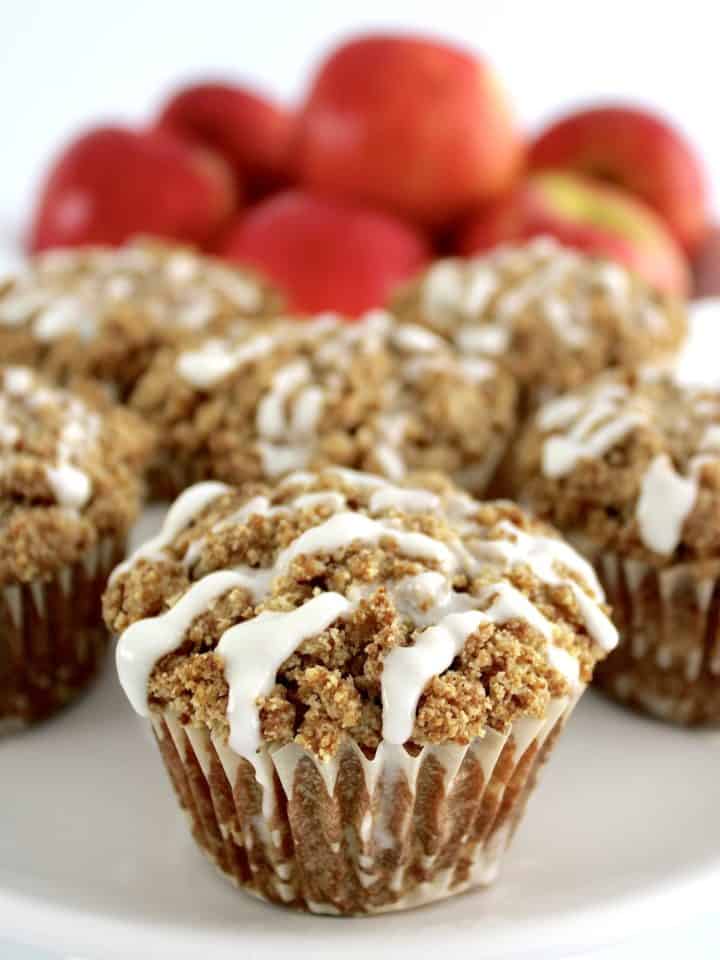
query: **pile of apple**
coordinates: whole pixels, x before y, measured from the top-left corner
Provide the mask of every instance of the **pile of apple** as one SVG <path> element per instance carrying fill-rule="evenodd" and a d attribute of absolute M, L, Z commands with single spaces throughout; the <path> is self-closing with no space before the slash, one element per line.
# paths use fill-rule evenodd
<path fill-rule="evenodd" d="M 661 290 L 682 294 L 690 292 L 691 265 L 696 262 L 701 294 L 713 283 L 712 248 L 702 167 L 693 149 L 669 123 L 645 111 L 614 106 L 585 110 L 566 116 L 529 142 L 518 127 L 504 93 L 487 63 L 468 53 L 432 40 L 389 35 L 359 37 L 339 47 L 322 63 L 298 109 L 289 110 L 239 86 L 217 83 L 192 85 L 175 94 L 146 128 L 104 127 L 91 130 L 70 143 L 52 166 L 38 202 L 27 242 L 31 252 L 67 245 L 118 244 L 139 232 L 189 243 L 238 263 L 255 266 L 284 289 L 293 308 L 302 311 L 335 309 L 354 314 L 382 302 L 391 289 L 438 255 L 467 255 L 541 234 L 553 235 L 562 243 L 623 262 Z"/>

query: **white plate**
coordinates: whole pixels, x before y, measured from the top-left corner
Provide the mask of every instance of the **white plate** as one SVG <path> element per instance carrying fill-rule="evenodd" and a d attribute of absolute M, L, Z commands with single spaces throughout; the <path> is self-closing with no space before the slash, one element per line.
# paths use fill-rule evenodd
<path fill-rule="evenodd" d="M 590 693 L 584 697 L 545 772 L 496 886 L 417 911 L 371 919 L 342 920 L 304 916 L 264 905 L 232 889 L 197 852 L 171 793 L 149 732 L 123 699 L 110 661 L 100 683 L 83 701 L 43 728 L 0 740 L 0 931 L 25 942 L 100 958 L 263 958 L 292 955 L 293 960 L 341 956 L 348 960 L 391 948 L 394 957 L 429 958 L 451 942 L 454 956 L 466 947 L 475 960 L 532 954 L 548 958 L 554 951 L 598 945 L 711 906 L 720 877 L 720 779 L 717 773 L 720 733 L 680 731 L 631 714 Z M 158 523 L 157 509 L 143 517 L 143 536 Z"/>

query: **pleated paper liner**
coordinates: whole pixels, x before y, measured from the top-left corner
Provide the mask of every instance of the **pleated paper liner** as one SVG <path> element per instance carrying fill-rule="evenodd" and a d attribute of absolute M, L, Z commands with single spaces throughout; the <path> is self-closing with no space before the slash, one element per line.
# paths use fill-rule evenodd
<path fill-rule="evenodd" d="M 552 700 L 544 720 L 521 719 L 505 736 L 491 730 L 466 746 L 424 746 L 413 755 L 403 748 L 382 743 L 371 760 L 352 742 L 347 742 L 334 760 L 324 763 L 294 744 L 275 750 L 264 748 L 253 766 L 204 728 L 186 725 L 170 709 L 153 714 L 153 726 L 160 751 L 195 840 L 226 878 L 248 893 L 272 902 L 321 914 L 368 914 L 403 909 L 434 901 L 495 880 L 502 857 L 520 819 L 539 770 L 578 699 L 580 694 Z"/>
<path fill-rule="evenodd" d="M 111 569 L 124 557 L 125 539 L 106 538 L 100 541 L 76 564 L 64 567 L 51 579 L 4 586 L 0 591 L 0 731 L 5 732 L 48 717 L 83 692 L 97 673 L 107 648 L 107 633 L 102 621 L 102 597 Z"/>
<path fill-rule="evenodd" d="M 571 542 L 593 562 L 606 593 L 621 640 L 619 646 L 596 669 L 594 682 L 614 698 L 663 720 L 685 725 L 720 725 L 720 562 L 711 565 L 681 564 L 660 568 L 603 551 L 583 539 L 573 537 Z"/>

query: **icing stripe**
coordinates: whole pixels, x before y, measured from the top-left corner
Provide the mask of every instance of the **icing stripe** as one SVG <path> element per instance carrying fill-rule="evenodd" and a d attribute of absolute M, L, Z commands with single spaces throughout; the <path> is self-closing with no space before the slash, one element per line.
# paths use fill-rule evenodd
<path fill-rule="evenodd" d="M 323 632 L 336 620 L 349 612 L 351 606 L 347 599 L 338 593 L 329 592 L 321 594 L 290 612 L 263 612 L 251 620 L 236 625 L 224 633 L 217 646 L 217 652 L 225 661 L 225 674 L 229 689 L 228 716 L 230 727 L 229 745 L 240 755 L 254 762 L 260 744 L 260 721 L 257 706 L 258 698 L 271 692 L 279 667 L 305 640 Z"/>

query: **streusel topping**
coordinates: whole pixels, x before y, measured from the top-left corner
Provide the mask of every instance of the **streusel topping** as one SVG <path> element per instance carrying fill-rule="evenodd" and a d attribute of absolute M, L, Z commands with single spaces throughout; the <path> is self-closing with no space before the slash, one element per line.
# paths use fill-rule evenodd
<path fill-rule="evenodd" d="M 161 533 L 114 573 L 104 601 L 108 628 L 119 633 L 118 664 L 121 681 L 133 705 L 141 714 L 169 707 L 185 722 L 208 726 L 253 762 L 262 743 L 277 747 L 294 741 L 324 759 L 334 754 L 343 738 L 351 737 L 370 755 L 380 743 L 466 743 L 491 728 L 502 730 L 520 716 L 544 717 L 551 699 L 568 695 L 591 676 L 594 663 L 617 642 L 593 569 L 552 531 L 507 502 L 481 504 L 437 476 L 424 476 L 421 487 L 397 486 L 377 476 L 332 467 L 318 474 L 295 474 L 273 487 L 257 485 L 240 491 L 218 483 L 199 484 L 185 492 L 171 508 Z"/>
<path fill-rule="evenodd" d="M 296 469 L 334 464 L 375 471 L 396 480 L 413 470 L 442 470 L 473 491 L 484 489 L 514 427 L 515 388 L 512 378 L 491 361 L 467 358 L 431 331 L 407 324 L 395 324 L 390 315 L 376 310 L 352 325 L 330 315 L 306 322 L 268 322 L 226 340 L 211 338 L 194 349 L 161 355 L 130 399 L 132 407 L 160 428 L 160 472 L 171 477 L 174 465 L 185 465 L 192 481 L 210 477 L 236 483 L 275 478 Z"/>
<path fill-rule="evenodd" d="M 520 247 L 500 247 L 487 255 L 467 260 L 447 259 L 438 261 L 421 277 L 400 290 L 392 300 L 391 309 L 402 320 L 423 325 L 453 340 L 466 356 L 492 357 L 504 363 L 526 388 L 558 390 L 575 387 L 606 368 L 618 366 L 630 369 L 671 356 L 681 346 L 688 324 L 681 304 L 648 288 L 643 281 L 616 264 L 561 247 L 550 238 L 540 238 Z"/>
<path fill-rule="evenodd" d="M 140 495 L 140 475 L 150 453 L 153 433 L 128 411 L 111 405 L 102 397 L 52 387 L 27 367 L 0 367 L 0 581 L 27 580 L 51 574 L 61 566 L 75 561 L 102 536 L 126 532 L 138 512 Z"/>
<path fill-rule="evenodd" d="M 276 311 L 280 305 L 279 295 L 258 277 L 187 249 L 148 241 L 136 241 L 119 248 L 81 248 L 47 252 L 32 259 L 26 271 L 0 283 L 0 360 L 38 365 L 55 377 L 67 379 L 74 375 L 92 376 L 115 384 L 124 396 L 160 346 L 189 342 L 207 332 L 223 332 L 235 321 Z"/>
<path fill-rule="evenodd" d="M 564 530 L 588 535 L 594 542 L 660 565 L 674 562 L 718 559 L 720 555 L 720 391 L 682 386 L 669 375 L 649 372 L 639 375 L 608 373 L 580 390 L 548 402 L 540 410 L 517 445 L 517 473 L 522 490 L 535 509 Z"/>

